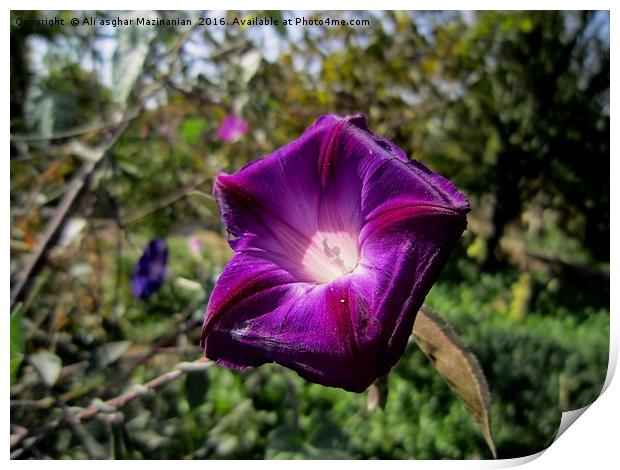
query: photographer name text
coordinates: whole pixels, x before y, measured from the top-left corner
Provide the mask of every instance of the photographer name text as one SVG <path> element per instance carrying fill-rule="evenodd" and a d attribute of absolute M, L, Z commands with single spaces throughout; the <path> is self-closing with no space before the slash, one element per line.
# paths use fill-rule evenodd
<path fill-rule="evenodd" d="M 325 17 L 324 18 L 310 17 L 275 18 L 270 16 L 241 18 L 235 17 L 200 17 L 193 19 L 180 17 L 176 18 L 145 17 L 123 18 L 119 17 L 111 18 L 102 18 L 94 16 L 80 18 L 74 17 L 70 19 L 57 17 L 47 18 L 16 18 L 15 23 L 19 26 L 31 26 L 45 28 L 64 26 L 114 27 L 158 27 L 165 26 L 169 27 L 186 26 L 238 27 L 243 28 L 263 26 L 370 26 L 370 20 L 355 18 L 350 19 Z"/>

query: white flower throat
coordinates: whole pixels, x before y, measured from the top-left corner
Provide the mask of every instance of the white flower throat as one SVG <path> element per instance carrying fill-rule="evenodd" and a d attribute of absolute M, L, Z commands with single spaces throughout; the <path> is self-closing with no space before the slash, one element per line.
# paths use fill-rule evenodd
<path fill-rule="evenodd" d="M 358 247 L 357 234 L 349 233 L 344 231 L 332 232 L 319 231 L 311 238 L 311 242 L 305 252 L 302 261 L 304 271 L 315 281 L 321 283 L 329 282 L 354 270 L 358 264 L 359 252 Z"/>

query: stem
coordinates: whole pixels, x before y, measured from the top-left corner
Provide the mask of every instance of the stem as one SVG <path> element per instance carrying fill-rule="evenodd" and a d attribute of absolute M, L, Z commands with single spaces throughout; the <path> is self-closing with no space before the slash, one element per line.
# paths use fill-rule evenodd
<path fill-rule="evenodd" d="M 178 364 L 171 370 L 142 385 L 137 386 L 126 392 L 116 397 L 103 402 L 93 404 L 83 410 L 67 413 L 55 420 L 50 422 L 34 431 L 24 433 L 12 440 L 11 445 L 13 446 L 23 442 L 23 446 L 12 453 L 10 458 L 15 458 L 36 444 L 39 440 L 60 427 L 73 423 L 83 423 L 95 417 L 100 413 L 118 413 L 120 408 L 132 401 L 162 388 L 189 372 L 205 370 L 213 366 L 213 362 L 206 358 L 201 358 L 191 362 L 185 362 Z"/>

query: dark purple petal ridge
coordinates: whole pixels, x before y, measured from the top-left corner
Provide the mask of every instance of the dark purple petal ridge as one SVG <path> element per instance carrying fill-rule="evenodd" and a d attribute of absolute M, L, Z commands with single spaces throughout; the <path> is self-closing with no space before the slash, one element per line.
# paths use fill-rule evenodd
<path fill-rule="evenodd" d="M 134 267 L 132 278 L 132 292 L 135 297 L 142 300 L 146 300 L 153 294 L 159 290 L 165 279 L 168 254 L 167 246 L 165 241 L 161 239 L 154 239 L 149 242 L 144 251 L 141 257 Z"/>
<path fill-rule="evenodd" d="M 365 390 L 376 378 L 389 372 L 404 352 L 417 313 L 465 227 L 469 203 L 450 181 L 413 160 L 391 142 L 368 131 L 364 115 L 341 117 L 329 114 L 321 117 L 300 137 L 266 157 L 253 162 L 231 175 L 222 173 L 215 179 L 214 192 L 235 254 L 218 280 L 207 307 L 201 341 L 206 356 L 225 366 L 240 369 L 275 362 L 292 369 L 311 382 L 357 392 Z"/>

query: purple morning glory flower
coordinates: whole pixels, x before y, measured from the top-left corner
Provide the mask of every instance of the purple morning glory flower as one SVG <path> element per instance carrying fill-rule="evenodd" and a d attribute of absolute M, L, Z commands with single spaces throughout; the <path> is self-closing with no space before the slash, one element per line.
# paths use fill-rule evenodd
<path fill-rule="evenodd" d="M 144 251 L 141 257 L 134 267 L 132 279 L 132 290 L 135 297 L 145 301 L 154 293 L 159 290 L 165 279 L 168 253 L 166 242 L 161 239 L 154 239 L 149 242 Z"/>
<path fill-rule="evenodd" d="M 248 124 L 244 120 L 237 116 L 233 115 L 227 115 L 218 129 L 217 136 L 222 140 L 232 143 L 238 140 L 248 132 L 249 128 Z"/>
<path fill-rule="evenodd" d="M 347 116 L 325 115 L 317 120 L 301 137 L 264 158 L 249 164 L 233 175 L 219 174 L 213 188 L 235 253 L 218 280 L 207 307 L 201 343 L 206 356 L 225 366 L 238 369 L 274 362 L 293 369 L 309 381 L 357 392 L 365 390 L 377 377 L 387 373 L 404 352 L 417 312 L 465 227 L 469 201 L 449 181 L 415 161 L 409 161 L 404 152 L 387 140 L 368 131 L 364 115 Z"/>

